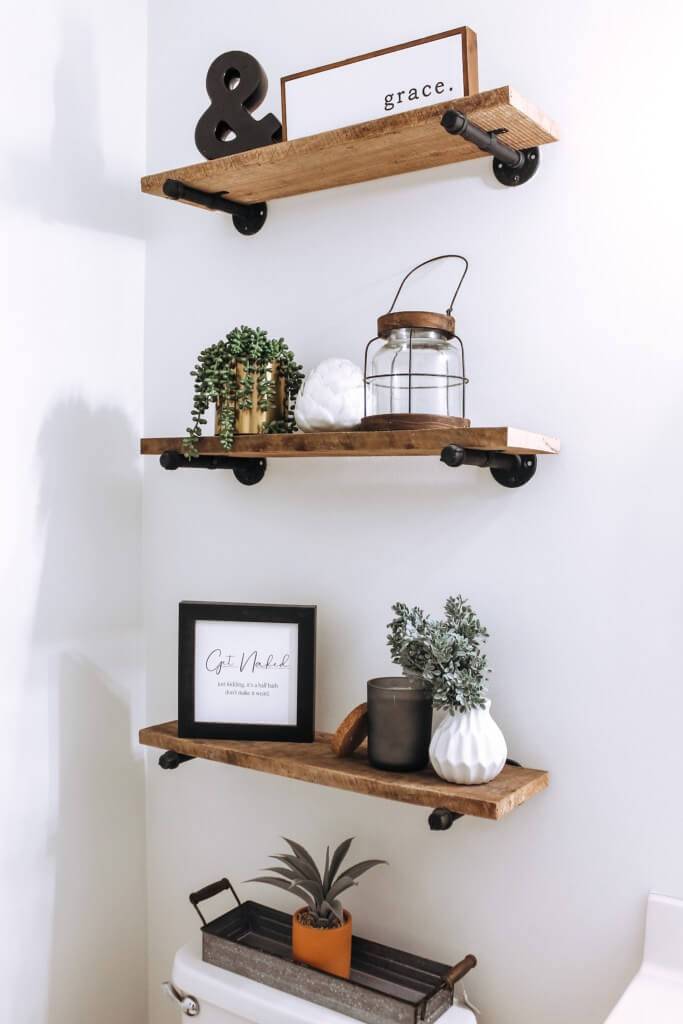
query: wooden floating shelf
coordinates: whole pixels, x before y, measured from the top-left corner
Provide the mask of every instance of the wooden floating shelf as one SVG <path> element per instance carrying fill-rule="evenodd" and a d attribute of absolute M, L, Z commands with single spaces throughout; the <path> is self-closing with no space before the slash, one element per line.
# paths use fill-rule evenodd
<path fill-rule="evenodd" d="M 382 456 L 439 456 L 447 445 L 458 445 L 464 448 L 521 455 L 559 454 L 560 440 L 512 427 L 470 427 L 388 431 L 347 431 L 312 433 L 240 435 L 235 438 L 233 448 L 226 452 L 215 435 L 199 439 L 198 449 L 202 455 L 231 458 L 361 457 Z M 141 438 L 140 449 L 142 455 L 161 455 L 166 451 L 182 452 L 182 437 L 166 438 Z"/>
<path fill-rule="evenodd" d="M 490 783 L 477 786 L 460 786 L 442 782 L 431 769 L 413 773 L 388 773 L 371 768 L 363 748 L 347 758 L 337 758 L 331 751 L 328 734 L 318 733 L 315 742 L 309 744 L 257 741 L 239 741 L 178 738 L 177 721 L 143 728 L 139 734 L 140 744 L 195 758 L 199 758 L 344 790 L 424 807 L 443 808 L 457 815 L 469 815 L 491 820 L 498 820 L 548 786 L 548 772 L 506 765 L 500 775 Z"/>
<path fill-rule="evenodd" d="M 487 131 L 501 131 L 501 141 L 516 149 L 525 149 L 557 141 L 558 126 L 510 87 L 506 86 L 471 96 L 237 154 L 142 177 L 141 186 L 144 193 L 164 197 L 163 187 L 168 178 L 208 193 L 225 193 L 230 200 L 244 204 L 252 204 L 479 158 L 484 155 L 481 150 L 461 137 L 448 134 L 440 124 L 442 115 L 448 110 L 456 108 L 478 127 Z"/>

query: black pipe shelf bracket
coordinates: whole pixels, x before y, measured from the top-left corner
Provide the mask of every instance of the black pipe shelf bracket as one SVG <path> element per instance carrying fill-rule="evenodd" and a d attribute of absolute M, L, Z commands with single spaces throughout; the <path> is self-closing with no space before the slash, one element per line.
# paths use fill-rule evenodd
<path fill-rule="evenodd" d="M 180 200 L 202 206 L 210 210 L 223 212 L 232 216 L 234 225 L 238 232 L 247 236 L 255 234 L 261 230 L 267 218 L 267 204 L 262 202 L 253 204 L 243 204 L 227 198 L 222 192 L 212 193 L 188 186 L 176 179 L 168 178 L 163 185 L 163 192 L 169 199 Z"/>
<path fill-rule="evenodd" d="M 537 457 L 533 454 L 520 455 L 508 453 L 465 448 L 452 444 L 441 449 L 440 461 L 453 469 L 464 465 L 487 468 L 498 483 L 508 488 L 517 488 L 523 486 L 534 476 L 537 466 Z M 164 469 L 172 471 L 183 468 L 218 470 L 232 470 L 237 480 L 244 485 L 251 486 L 262 481 L 268 464 L 265 458 L 201 455 L 190 459 L 175 450 L 167 450 L 161 454 L 159 461 Z"/>
<path fill-rule="evenodd" d="M 438 807 L 431 812 L 428 819 L 428 824 L 431 831 L 446 831 L 458 820 L 465 816 L 463 813 L 455 812 L 443 807 Z M 520 763 L 511 759 L 506 759 L 505 764 L 514 767 L 523 767 Z"/>
<path fill-rule="evenodd" d="M 441 125 L 450 134 L 460 136 L 484 152 L 493 156 L 493 168 L 496 179 L 503 185 L 513 187 L 526 183 L 537 172 L 540 161 L 540 147 L 534 147 L 518 150 L 501 141 L 499 135 L 507 131 L 507 129 L 487 131 L 478 127 L 459 111 L 452 109 L 442 114 Z"/>
<path fill-rule="evenodd" d="M 174 770 L 182 764 L 195 758 L 190 755 L 185 755 L 171 750 L 167 750 L 159 757 L 158 762 L 159 767 L 166 770 Z"/>
<path fill-rule="evenodd" d="M 443 831 L 447 830 L 458 820 L 464 816 L 463 814 L 451 811 L 446 808 L 441 807 L 433 810 L 429 815 L 428 822 L 430 830 L 435 831 Z"/>
<path fill-rule="evenodd" d="M 173 449 L 162 453 L 159 460 L 162 467 L 167 470 L 176 470 L 182 468 L 193 468 L 214 470 L 219 469 L 225 470 L 231 469 L 239 482 L 247 486 L 251 486 L 260 482 L 264 477 L 268 462 L 262 458 L 241 458 L 230 456 L 218 456 L 200 455 L 191 459 L 187 458 Z"/>
<path fill-rule="evenodd" d="M 503 486 L 510 488 L 515 488 L 523 486 L 534 476 L 537 466 L 537 457 L 533 454 L 520 455 L 502 452 L 495 452 L 473 449 L 466 449 L 457 445 L 447 445 L 441 452 L 440 461 L 451 468 L 455 468 L 465 465 L 488 468 L 496 481 Z"/>

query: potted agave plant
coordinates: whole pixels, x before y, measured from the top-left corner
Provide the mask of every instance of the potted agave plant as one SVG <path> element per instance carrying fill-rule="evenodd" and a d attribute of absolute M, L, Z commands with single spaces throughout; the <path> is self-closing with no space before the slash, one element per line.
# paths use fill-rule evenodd
<path fill-rule="evenodd" d="M 345 978 L 349 978 L 351 961 L 352 917 L 342 906 L 339 897 L 351 887 L 357 885 L 357 879 L 373 867 L 387 862 L 382 860 L 366 860 L 347 868 L 342 867 L 352 842 L 351 838 L 342 841 L 331 856 L 327 846 L 324 868 L 321 872 L 310 854 L 300 843 L 285 839 L 292 852 L 271 856 L 281 864 L 264 868 L 278 877 L 266 876 L 248 880 L 269 884 L 289 892 L 304 903 L 292 916 L 292 952 L 295 961 L 304 963 L 330 974 Z"/>
<path fill-rule="evenodd" d="M 235 434 L 293 432 L 296 428 L 293 412 L 294 400 L 300 389 L 303 378 L 301 367 L 282 338 L 273 340 L 261 329 L 243 326 L 235 328 L 222 339 L 202 351 L 191 374 L 194 378 L 194 394 L 191 425 L 183 442 L 185 456 L 192 458 L 198 455 L 198 441 L 207 422 L 206 414 L 211 404 L 215 404 L 215 433 L 224 449 L 231 450 Z"/>
<path fill-rule="evenodd" d="M 502 732 L 491 716 L 485 681 L 488 670 L 483 645 L 489 634 L 465 599 L 457 595 L 446 600 L 443 619 L 432 619 L 417 607 L 410 608 L 400 603 L 393 606 L 395 617 L 389 625 L 388 641 L 393 660 L 402 666 L 405 672 L 422 678 L 436 708 L 444 708 L 448 712 L 432 736 L 429 753 L 432 766 L 439 776 L 450 782 L 469 785 L 490 782 L 503 769 L 507 756 L 507 748 Z"/>

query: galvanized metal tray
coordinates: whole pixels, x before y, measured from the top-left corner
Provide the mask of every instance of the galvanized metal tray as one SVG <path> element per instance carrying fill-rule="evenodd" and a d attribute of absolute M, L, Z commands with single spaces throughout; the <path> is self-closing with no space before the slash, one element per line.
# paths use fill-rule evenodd
<path fill-rule="evenodd" d="M 189 896 L 202 921 L 204 961 L 355 1018 L 368 1024 L 433 1024 L 453 1003 L 453 985 L 477 964 L 470 954 L 453 967 L 423 958 L 355 936 L 352 941 L 352 962 L 350 979 L 342 979 L 293 961 L 291 945 L 291 916 L 252 901 L 241 902 L 228 879 L 222 879 Z M 237 901 L 236 907 L 207 924 L 198 904 L 228 889 Z"/>

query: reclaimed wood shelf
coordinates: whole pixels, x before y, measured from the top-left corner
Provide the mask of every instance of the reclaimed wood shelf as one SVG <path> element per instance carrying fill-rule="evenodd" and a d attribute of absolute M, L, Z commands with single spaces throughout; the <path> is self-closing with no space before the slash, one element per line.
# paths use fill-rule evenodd
<path fill-rule="evenodd" d="M 236 436 L 232 450 L 226 452 L 215 435 L 201 438 L 198 445 L 200 454 L 215 457 L 252 459 L 310 457 L 439 456 L 446 446 L 455 445 L 474 450 L 522 455 L 559 454 L 560 442 L 556 438 L 511 427 L 440 428 L 434 429 L 379 431 L 346 431 L 282 434 L 257 434 Z M 141 438 L 140 451 L 142 455 L 161 455 L 168 451 L 182 453 L 183 438 L 179 437 Z"/>
<path fill-rule="evenodd" d="M 440 122 L 444 112 L 455 108 L 481 129 L 500 133 L 501 140 L 511 147 L 521 150 L 557 141 L 558 126 L 510 87 L 506 86 L 471 96 L 240 153 L 149 175 L 141 179 L 142 192 L 165 198 L 164 183 L 173 180 L 206 193 L 221 194 L 240 204 L 252 204 L 479 158 L 485 155 L 477 146 L 445 131 Z"/>
<path fill-rule="evenodd" d="M 491 820 L 498 820 L 548 786 L 548 772 L 507 765 L 496 779 L 484 785 L 460 786 L 443 782 L 430 768 L 414 773 L 390 773 L 377 770 L 369 764 L 363 747 L 347 758 L 337 758 L 331 751 L 329 734 L 318 733 L 313 743 L 187 739 L 177 737 L 177 722 L 173 721 L 142 729 L 139 734 L 141 744 L 193 758 L 199 758 L 326 786 L 424 807 L 444 809 L 456 815 L 469 815 Z"/>

